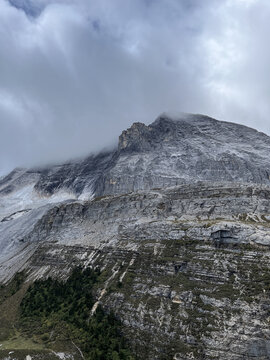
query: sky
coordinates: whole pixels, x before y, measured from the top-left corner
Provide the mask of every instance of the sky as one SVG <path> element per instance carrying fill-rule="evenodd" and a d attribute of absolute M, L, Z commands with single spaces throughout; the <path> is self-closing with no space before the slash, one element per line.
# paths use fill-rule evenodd
<path fill-rule="evenodd" d="M 88 154 L 116 144 L 119 135 L 134 122 L 138 121 L 150 124 L 161 113 L 169 111 L 200 113 L 220 119 L 247 125 L 270 134 L 270 0 L 0 0 L 0 176 L 18 166 L 28 167 L 50 163 L 57 163 Z"/>

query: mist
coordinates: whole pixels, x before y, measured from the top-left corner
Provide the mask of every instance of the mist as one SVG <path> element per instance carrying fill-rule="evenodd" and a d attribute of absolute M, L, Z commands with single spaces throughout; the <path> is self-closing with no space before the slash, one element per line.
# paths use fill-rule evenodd
<path fill-rule="evenodd" d="M 169 111 L 200 113 L 220 119 L 247 125 L 270 134 L 270 74 L 268 69 L 270 61 L 270 49 L 268 37 L 270 30 L 270 0 L 117 0 L 111 1 L 65 0 L 1 0 L 0 8 L 0 176 L 18 166 L 28 167 L 50 163 L 57 163 L 85 155 L 116 144 L 118 136 L 136 120 L 149 124 L 161 113 Z"/>

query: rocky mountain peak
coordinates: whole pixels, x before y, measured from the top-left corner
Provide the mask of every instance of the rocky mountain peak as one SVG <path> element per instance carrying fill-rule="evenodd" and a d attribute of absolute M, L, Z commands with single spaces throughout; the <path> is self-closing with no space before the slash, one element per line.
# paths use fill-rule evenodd
<path fill-rule="evenodd" d="M 148 126 L 142 123 L 138 122 L 133 123 L 131 127 L 123 131 L 119 138 L 119 143 L 118 147 L 119 151 L 134 152 L 144 152 L 153 150 L 160 146 L 164 140 L 167 142 L 174 139 L 177 134 L 182 127 L 182 135 L 188 136 L 192 134 L 191 133 L 194 126 L 190 125 L 187 116 L 189 114 L 183 114 L 179 117 L 175 118 L 171 115 L 163 113 L 152 123 Z"/>
<path fill-rule="evenodd" d="M 131 191 L 146 190 L 200 182 L 198 181 L 252 183 L 269 185 L 270 167 L 269 153 L 270 145 L 270 137 L 255 130 L 242 125 L 216 120 L 207 116 L 195 114 L 174 114 L 162 113 L 150 126 L 139 122 L 134 123 L 131 127 L 123 131 L 119 138 L 118 148 L 105 152 L 89 156 L 85 159 L 45 168 L 25 169 L 16 169 L 0 181 L 0 196 L 8 197 L 0 208 L 0 219 L 26 207 L 35 207 L 50 201 L 54 202 L 63 199 L 91 199 L 98 196 L 127 193 Z"/>
<path fill-rule="evenodd" d="M 119 138 L 119 142 L 118 147 L 119 151 L 140 151 L 144 149 L 148 149 L 150 150 L 149 144 L 148 144 L 151 137 L 149 127 L 144 124 L 139 122 L 134 122 L 131 127 L 126 130 L 123 131 Z"/>

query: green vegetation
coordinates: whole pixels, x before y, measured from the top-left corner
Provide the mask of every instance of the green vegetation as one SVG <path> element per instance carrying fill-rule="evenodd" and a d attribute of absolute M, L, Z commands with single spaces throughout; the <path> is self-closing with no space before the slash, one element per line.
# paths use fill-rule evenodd
<path fill-rule="evenodd" d="M 89 269 L 83 270 L 77 267 L 66 282 L 57 281 L 50 278 L 34 282 L 28 289 L 20 305 L 21 312 L 20 325 L 24 328 L 24 332 L 28 337 L 33 336 L 36 341 L 41 341 L 46 344 L 61 343 L 61 341 L 68 341 L 81 349 L 84 355 L 85 359 L 94 360 L 102 360 L 109 359 L 116 360 L 125 359 L 130 360 L 134 359 L 127 347 L 123 337 L 119 331 L 120 323 L 112 313 L 106 314 L 99 305 L 95 313 L 92 317 L 91 310 L 94 304 L 92 293 L 92 286 L 99 281 L 100 272 Z"/>
<path fill-rule="evenodd" d="M 8 298 L 16 293 L 20 288 L 24 280 L 24 273 L 22 272 L 18 272 L 20 273 L 16 273 L 16 274 L 12 280 L 8 285 L 0 285 L 0 304 L 1 304 Z"/>

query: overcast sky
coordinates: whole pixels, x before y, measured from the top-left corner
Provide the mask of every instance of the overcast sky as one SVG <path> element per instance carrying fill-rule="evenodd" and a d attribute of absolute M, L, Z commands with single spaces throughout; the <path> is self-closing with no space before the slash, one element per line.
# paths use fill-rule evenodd
<path fill-rule="evenodd" d="M 150 123 L 161 113 L 168 110 L 208 114 L 216 118 L 245 124 L 270 134 L 270 0 L 52 0 L 0 0 L 0 175 L 17 166 L 28 166 L 61 161 L 88 153 L 116 143 L 118 135 L 135 121 Z"/>

